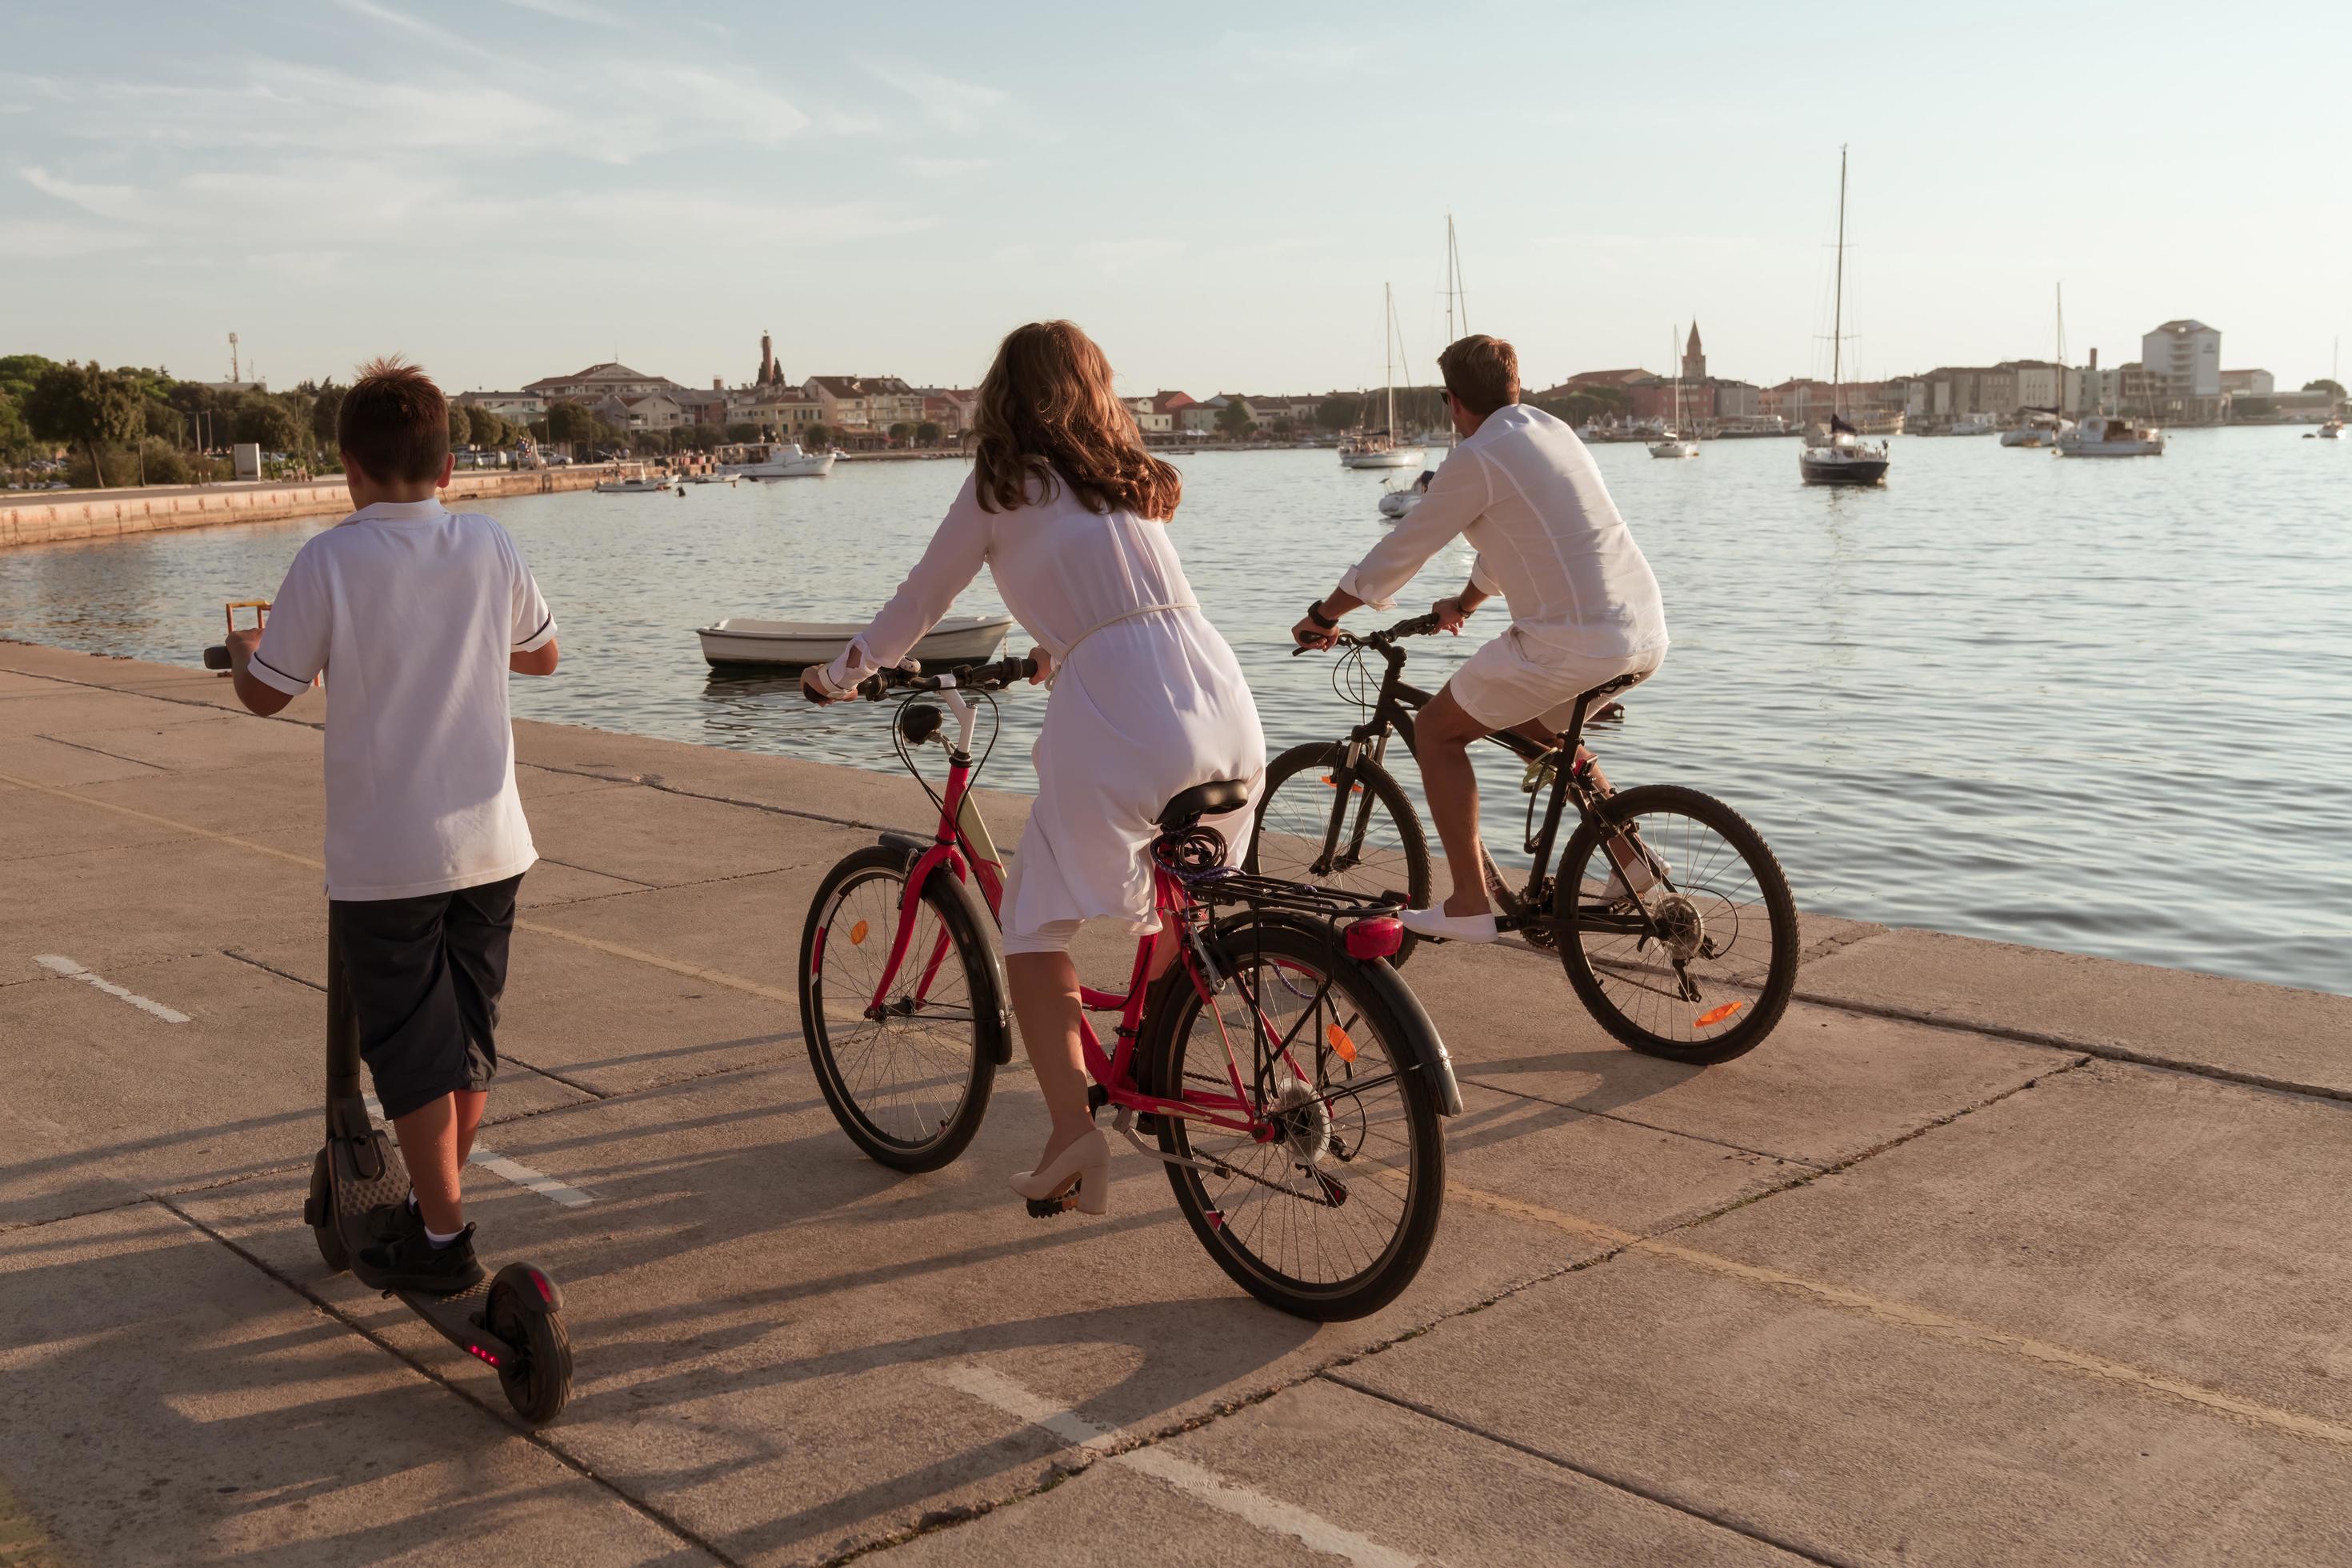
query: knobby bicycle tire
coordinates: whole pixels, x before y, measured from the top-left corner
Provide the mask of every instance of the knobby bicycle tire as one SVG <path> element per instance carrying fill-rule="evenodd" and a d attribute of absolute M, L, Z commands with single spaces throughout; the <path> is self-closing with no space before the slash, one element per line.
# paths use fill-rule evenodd
<path fill-rule="evenodd" d="M 1339 785 L 1323 781 L 1342 779 L 1365 790 L 1370 804 L 1385 814 L 1395 830 L 1407 872 L 1405 887 L 1393 889 L 1360 886 L 1335 880 L 1328 885 L 1352 887 L 1352 890 L 1372 892 L 1393 890 L 1405 894 L 1408 908 L 1427 908 L 1431 901 L 1432 869 L 1425 833 L 1414 806 L 1394 776 L 1367 757 L 1349 771 L 1345 766 L 1347 745 L 1339 742 L 1309 742 L 1286 750 L 1269 765 L 1255 817 L 1245 870 L 1260 872 L 1262 840 L 1269 813 L 1284 786 L 1291 784 L 1294 802 L 1306 791 L 1306 819 L 1323 821 L 1322 852 L 1328 856 L 1337 850 L 1335 826 L 1353 828 L 1353 813 L 1344 814 L 1336 825 L 1330 819 L 1331 793 Z M 1391 963 L 1401 967 L 1413 952 L 1420 940 L 1407 931 Z M 1302 868 L 1294 879 L 1313 881 L 1318 879 Z"/>
<path fill-rule="evenodd" d="M 1362 1193 L 1357 1203 L 1397 1202 L 1399 1218 L 1384 1244 L 1364 1267 L 1343 1278 L 1313 1281 L 1290 1273 L 1259 1254 L 1208 1190 L 1209 1174 L 1178 1163 L 1165 1167 L 1179 1206 L 1201 1245 L 1236 1284 L 1269 1306 L 1312 1321 L 1345 1321 L 1368 1315 L 1392 1301 L 1413 1279 L 1433 1245 L 1444 1198 L 1444 1143 L 1438 1091 L 1420 1065 L 1442 1052 L 1426 1016 L 1389 965 L 1348 958 L 1339 934 L 1300 921 L 1244 917 L 1221 923 L 1206 942 L 1224 983 L 1217 1001 L 1241 1017 L 1244 979 L 1263 958 L 1332 982 L 1331 990 L 1357 1021 L 1352 1034 L 1380 1042 L 1390 1079 L 1380 1080 L 1378 1062 L 1365 1075 L 1384 1089 L 1393 1083 L 1404 1126 L 1402 1137 L 1383 1132 L 1383 1139 L 1402 1145 L 1407 1167 L 1402 1176 L 1344 1162 L 1362 1159 L 1370 1146 L 1358 1121 L 1353 1152 L 1320 1168 L 1348 1178 Z M 1181 965 L 1154 992 L 1141 1054 L 1147 1093 L 1179 1099 L 1188 1083 L 1187 1047 L 1197 1037 L 1218 1038 L 1213 1025 L 1194 1036 L 1204 1002 Z M 1192 1124 L 1182 1117 L 1158 1118 L 1158 1147 L 1177 1161 L 1196 1158 Z M 1190 1083 L 1229 1092 L 1222 1047 L 1213 1060 L 1191 1064 Z M 1294 1196 L 1264 1197 L 1263 1187 L 1234 1177 L 1223 1190 L 1276 1204 L 1301 1203 Z M 1334 1079 L 1325 1100 L 1361 1100 L 1361 1092 Z M 1202 1125 L 1202 1138 L 1247 1141 Z M 1344 1116 L 1327 1119 L 1326 1130 L 1335 1131 Z M 1306 1179 L 1284 1172 L 1283 1181 L 1302 1184 Z M 1215 1161 L 1218 1150 L 1197 1152 Z"/>
<path fill-rule="evenodd" d="M 960 968 L 971 1015 L 967 1061 L 957 1064 L 964 1076 L 955 1103 L 927 1137 L 907 1137 L 880 1123 L 856 1093 L 825 1018 L 820 943 L 846 938 L 827 933 L 846 896 L 866 884 L 887 884 L 891 922 L 859 939 L 889 942 L 909 862 L 904 851 L 878 845 L 854 852 L 834 867 L 819 885 L 802 934 L 798 984 L 803 1035 L 820 1090 L 844 1131 L 869 1158 L 910 1173 L 939 1169 L 959 1157 L 977 1132 L 990 1101 L 996 1067 L 1008 1054 L 1005 990 L 993 922 L 978 896 L 946 869 L 935 870 L 925 884 L 921 899 L 947 935 L 950 950 L 942 962 Z M 896 983 L 926 961 L 910 950 Z"/>
<path fill-rule="evenodd" d="M 1701 792 L 1678 785 L 1648 784 L 1609 796 L 1601 807 L 1612 826 L 1585 821 L 1571 837 L 1559 861 L 1554 915 L 1559 955 L 1573 990 L 1597 1022 L 1616 1039 L 1638 1052 L 1693 1065 L 1713 1065 L 1741 1056 L 1763 1041 L 1781 1019 L 1792 994 L 1798 963 L 1799 936 L 1795 904 L 1783 870 L 1759 832 L 1728 805 Z M 1685 816 L 1713 830 L 1736 850 L 1754 879 L 1767 915 L 1770 951 L 1762 973 L 1745 976 L 1757 991 L 1751 1002 L 1742 993 L 1739 1020 L 1729 1028 L 1700 1039 L 1676 1040 L 1657 1034 L 1632 1019 L 1604 993 L 1580 937 L 1580 907 L 1577 874 L 1598 848 L 1604 830 L 1654 813 Z"/>

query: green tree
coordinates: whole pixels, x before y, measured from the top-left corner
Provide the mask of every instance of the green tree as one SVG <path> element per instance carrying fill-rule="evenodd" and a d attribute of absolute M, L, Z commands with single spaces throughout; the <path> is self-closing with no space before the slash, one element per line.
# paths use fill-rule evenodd
<path fill-rule="evenodd" d="M 941 427 L 936 422 L 925 421 L 916 426 L 915 436 L 917 441 L 927 446 L 938 444 L 942 435 Z"/>
<path fill-rule="evenodd" d="M 34 384 L 43 372 L 54 367 L 57 363 L 38 354 L 21 353 L 0 356 L 0 395 L 5 395 L 21 408 L 29 395 Z"/>
<path fill-rule="evenodd" d="M 98 488 L 106 488 L 101 448 L 127 442 L 142 432 L 143 419 L 139 396 L 131 385 L 106 372 L 94 361 L 85 365 L 73 361 L 41 371 L 23 408 L 25 420 L 37 437 L 84 447 Z"/>
<path fill-rule="evenodd" d="M 14 399 L 5 391 L 0 391 L 0 460 L 21 462 L 28 456 L 33 445 L 33 437 Z"/>
<path fill-rule="evenodd" d="M 548 422 L 552 438 L 560 442 L 598 441 L 606 434 L 604 427 L 587 407 L 575 402 L 563 401 L 552 405 L 549 410 Z"/>
<path fill-rule="evenodd" d="M 321 449 L 332 453 L 339 447 L 338 424 L 341 405 L 347 389 L 337 385 L 331 380 L 319 387 L 313 395 L 310 416 L 310 427 Z"/>
<path fill-rule="evenodd" d="M 1233 399 L 1215 415 L 1216 428 L 1230 439 L 1240 440 L 1255 429 L 1254 423 L 1250 420 L 1244 405 L 1238 399 Z"/>
<path fill-rule="evenodd" d="M 2329 378 L 2319 378 L 2305 384 L 2302 389 L 2305 392 L 2324 392 L 2340 401 L 2347 395 L 2345 387 L 2336 380 Z"/>
<path fill-rule="evenodd" d="M 303 424 L 285 404 L 278 398 L 259 393 L 248 393 L 239 399 L 229 423 L 236 440 L 257 444 L 266 452 L 288 453 L 301 449 L 306 433 Z"/>
<path fill-rule="evenodd" d="M 907 422 L 894 422 L 887 429 L 887 435 L 892 443 L 904 443 L 912 432 L 912 428 Z"/>
<path fill-rule="evenodd" d="M 494 411 L 477 405 L 467 409 L 471 445 L 487 447 L 503 446 L 509 437 L 509 430 L 506 421 Z"/>
<path fill-rule="evenodd" d="M 811 422 L 803 432 L 803 441 L 809 450 L 823 450 L 831 445 L 835 433 L 830 427 L 821 423 Z"/>
<path fill-rule="evenodd" d="M 1317 414 L 1317 423 L 1324 429 L 1336 432 L 1353 428 L 1360 421 L 1363 407 L 1362 400 L 1354 395 L 1335 392 L 1321 402 Z"/>

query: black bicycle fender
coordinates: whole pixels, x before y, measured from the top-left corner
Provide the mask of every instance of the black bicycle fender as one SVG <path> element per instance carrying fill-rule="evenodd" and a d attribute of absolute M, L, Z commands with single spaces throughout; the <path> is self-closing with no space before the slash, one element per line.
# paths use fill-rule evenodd
<path fill-rule="evenodd" d="M 1451 1118 L 1461 1113 L 1463 1103 L 1455 1074 L 1441 1036 L 1413 991 L 1393 966 L 1381 960 L 1359 960 L 1346 957 L 1343 946 L 1339 950 L 1342 960 L 1368 972 L 1370 984 L 1387 990 L 1391 1004 L 1410 1021 L 1418 1020 L 1422 1026 L 1408 1041 L 1418 1058 L 1412 1068 L 1426 1076 L 1437 1096 L 1441 1115 Z M 1218 920 L 1212 928 L 1219 936 L 1253 919 L 1281 923 L 1300 931 L 1320 934 L 1327 929 L 1314 921 L 1288 914 L 1240 911 Z"/>
<path fill-rule="evenodd" d="M 877 842 L 884 847 L 900 851 L 905 855 L 909 867 L 933 846 L 931 841 L 914 835 L 894 831 L 882 831 L 877 836 Z"/>

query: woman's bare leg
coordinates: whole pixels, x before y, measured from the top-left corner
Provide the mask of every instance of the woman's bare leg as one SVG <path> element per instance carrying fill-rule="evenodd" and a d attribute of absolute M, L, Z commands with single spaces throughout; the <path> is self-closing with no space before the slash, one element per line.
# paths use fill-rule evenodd
<path fill-rule="evenodd" d="M 1082 1016 L 1077 973 L 1073 962 L 1066 952 L 1008 953 L 1005 962 L 1013 1005 L 1029 1059 L 1052 1121 L 1049 1141 L 1032 1170 L 1041 1168 L 1093 1127 L 1080 1037 Z"/>

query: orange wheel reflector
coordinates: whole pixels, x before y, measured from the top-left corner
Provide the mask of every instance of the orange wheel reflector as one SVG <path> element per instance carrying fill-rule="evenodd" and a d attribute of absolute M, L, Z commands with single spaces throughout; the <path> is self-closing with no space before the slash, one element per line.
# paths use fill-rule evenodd
<path fill-rule="evenodd" d="M 1326 786 L 1336 789 L 1339 785 L 1335 778 L 1329 775 L 1323 775 L 1321 781 Z M 1350 793 L 1362 793 L 1366 786 L 1360 783 L 1351 785 Z"/>
<path fill-rule="evenodd" d="M 1326 1039 L 1330 1048 L 1345 1062 L 1353 1063 L 1357 1058 L 1357 1048 L 1349 1035 L 1339 1025 L 1335 1023 L 1328 1026 Z"/>
<path fill-rule="evenodd" d="M 849 933 L 853 945 L 862 944 L 868 935 L 869 929 L 868 922 L 864 920 L 859 920 L 853 926 Z"/>
<path fill-rule="evenodd" d="M 1700 1016 L 1695 1022 L 1696 1027 L 1706 1027 L 1724 1022 L 1747 1004 L 1743 1001 L 1734 1001 L 1717 1007 Z"/>

